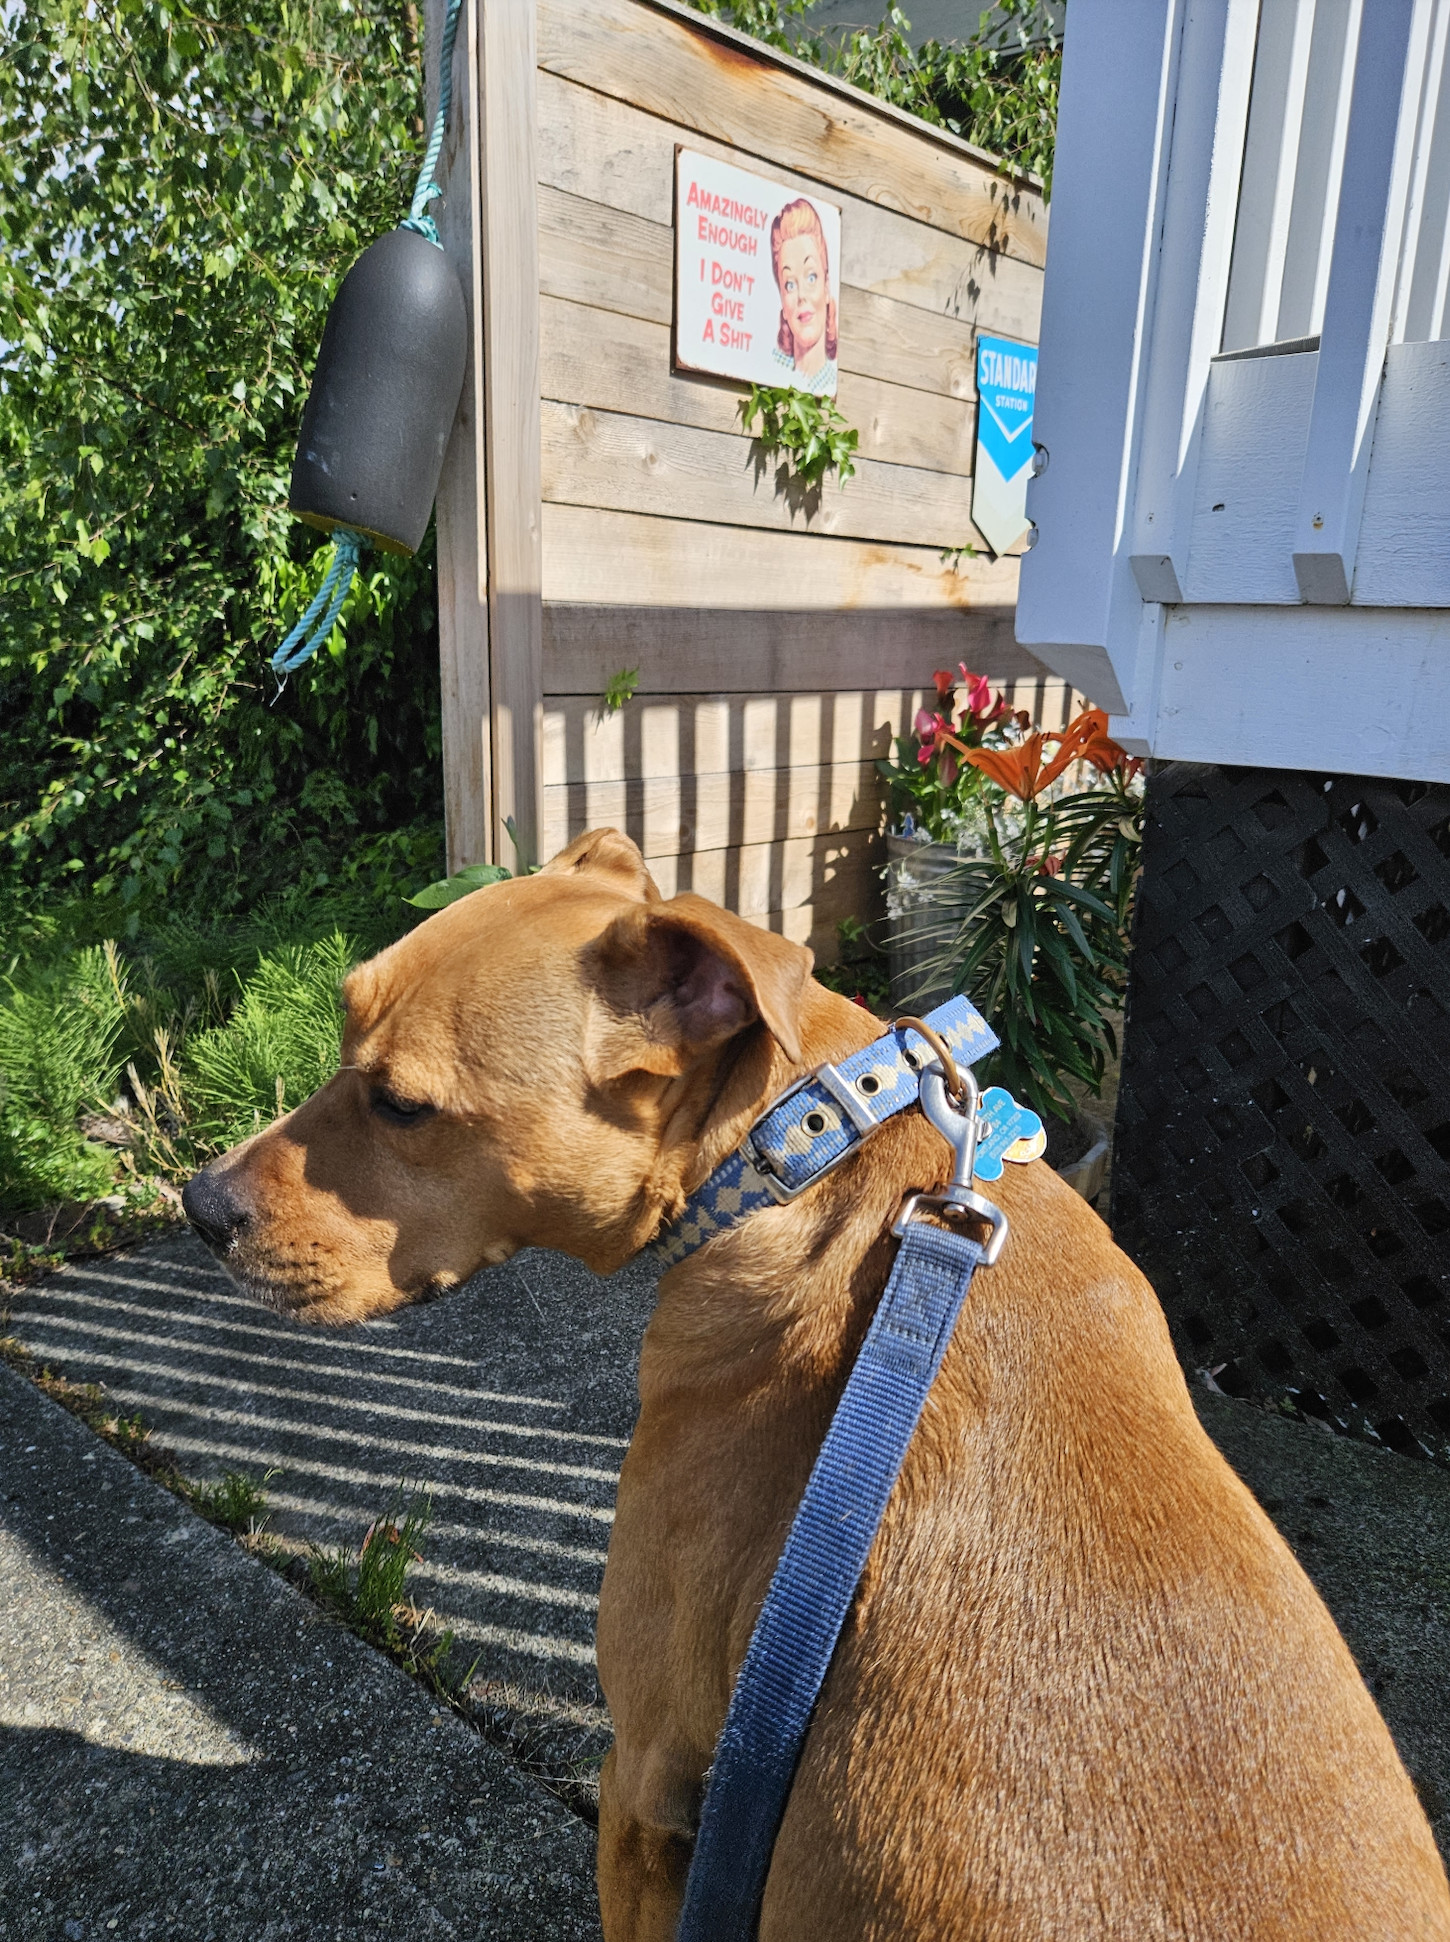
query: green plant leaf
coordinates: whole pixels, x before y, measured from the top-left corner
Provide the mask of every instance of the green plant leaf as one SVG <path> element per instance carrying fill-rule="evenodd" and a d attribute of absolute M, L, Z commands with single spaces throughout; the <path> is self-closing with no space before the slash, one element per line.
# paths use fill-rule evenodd
<path fill-rule="evenodd" d="M 858 445 L 858 432 L 847 424 L 831 399 L 788 388 L 752 385 L 738 408 L 743 428 L 749 433 L 759 420 L 755 439 L 763 457 L 783 457 L 787 471 L 809 489 L 820 490 L 827 475 L 833 472 L 842 486 L 856 471 L 850 457 Z"/>
<path fill-rule="evenodd" d="M 512 874 L 505 866 L 490 864 L 468 866 L 450 877 L 433 882 L 403 901 L 414 907 L 430 911 L 441 909 L 479 889 L 511 878 Z"/>

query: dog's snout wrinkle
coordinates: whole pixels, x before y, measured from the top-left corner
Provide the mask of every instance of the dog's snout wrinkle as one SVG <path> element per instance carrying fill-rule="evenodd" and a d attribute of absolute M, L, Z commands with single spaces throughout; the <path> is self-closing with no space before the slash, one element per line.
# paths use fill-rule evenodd
<path fill-rule="evenodd" d="M 182 1191 L 182 1207 L 190 1224 L 208 1246 L 219 1252 L 229 1251 L 249 1223 L 249 1213 L 223 1175 L 213 1165 L 194 1175 Z"/>

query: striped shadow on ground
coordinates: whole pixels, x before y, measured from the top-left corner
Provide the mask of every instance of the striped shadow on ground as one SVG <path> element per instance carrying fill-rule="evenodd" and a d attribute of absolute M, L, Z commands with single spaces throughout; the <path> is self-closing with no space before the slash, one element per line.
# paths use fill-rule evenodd
<path fill-rule="evenodd" d="M 101 1381 L 122 1413 L 139 1413 L 191 1476 L 279 1470 L 267 1487 L 272 1530 L 297 1545 L 354 1545 L 402 1482 L 432 1493 L 433 1521 L 410 1582 L 415 1599 L 455 1632 L 465 1663 L 478 1654 L 475 1692 L 512 1715 L 550 1760 L 588 1761 L 608 1744 L 608 1719 L 594 1673 L 593 1630 L 619 1466 L 634 1422 L 638 1347 L 654 1299 L 654 1269 L 637 1262 L 605 1282 L 564 1256 L 534 1251 L 481 1275 L 453 1296 L 348 1330 L 309 1329 L 273 1315 L 240 1293 L 189 1234 L 93 1263 L 76 1264 L 17 1294 L 9 1328 L 30 1351 L 75 1381 Z"/>

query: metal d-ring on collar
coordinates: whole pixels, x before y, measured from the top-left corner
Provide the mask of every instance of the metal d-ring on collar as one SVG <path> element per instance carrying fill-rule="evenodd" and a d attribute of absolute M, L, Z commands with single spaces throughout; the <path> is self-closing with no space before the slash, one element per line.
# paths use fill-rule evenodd
<path fill-rule="evenodd" d="M 955 1099 L 963 1097 L 963 1088 L 957 1065 L 945 1042 L 928 1020 L 911 1015 L 902 1015 L 893 1020 L 893 1030 L 912 1029 L 926 1041 L 942 1068 L 948 1093 Z"/>

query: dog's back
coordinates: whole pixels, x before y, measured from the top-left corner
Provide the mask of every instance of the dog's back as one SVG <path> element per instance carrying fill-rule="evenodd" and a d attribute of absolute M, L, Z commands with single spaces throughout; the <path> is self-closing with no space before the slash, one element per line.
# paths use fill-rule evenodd
<path fill-rule="evenodd" d="M 1450 1936 L 1450 1894 L 1429 1827 L 1379 1714 L 1321 1600 L 1276 1531 L 1199 1427 L 1155 1296 L 1095 1215 L 1043 1165 L 1011 1170 L 993 1189 L 1013 1224 L 1002 1261 L 978 1275 L 906 1461 L 818 1709 L 772 1859 L 760 1942 L 1043 1942 L 1274 1937 L 1359 1942 Z M 599 1642 L 620 1735 L 619 1790 L 639 1796 L 656 1826 L 688 1815 L 687 1789 L 658 1778 L 700 1768 L 700 1720 L 715 1718 L 888 1257 L 871 1239 L 901 1187 L 938 1163 L 919 1121 L 880 1134 L 832 1205 L 762 1217 L 670 1276 L 645 1345 L 642 1419 L 625 1469 Z"/>
<path fill-rule="evenodd" d="M 816 1716 L 767 1882 L 761 1942 L 1131 1942 L 1154 1937 L 1384 1942 L 1450 1935 L 1450 1893 L 1420 1807 L 1344 1645 L 1290 1553 L 1198 1429 L 1156 1300 L 1093 1214 L 1039 1162 L 994 1185 L 1014 1229 L 1002 1261 L 978 1275 L 896 1491 Z M 354 1321 L 439 1292 L 526 1245 L 559 1246 L 606 1273 L 651 1238 L 795 1078 L 872 1041 L 876 1021 L 810 981 L 808 952 L 686 894 L 665 903 L 629 840 L 605 830 L 581 837 L 541 872 L 454 903 L 348 980 L 343 1064 L 328 1085 L 189 1183 L 186 1211 L 238 1282 L 281 1311 L 310 1321 Z M 760 1602 L 893 1256 L 890 1227 L 903 1191 L 939 1180 L 948 1150 L 918 1115 L 903 1115 L 810 1191 L 711 1240 L 665 1277 L 641 1366 L 641 1417 L 624 1466 L 599 1618 L 598 1662 L 618 1735 L 601 1782 L 600 1884 L 607 1942 L 667 1942 L 674 1936 L 705 1776 Z"/>
<path fill-rule="evenodd" d="M 775 1854 L 761 1942 L 791 1937 L 1148 1938 L 1302 1937 L 1335 1942 L 1450 1935 L 1450 1896 L 1429 1829 L 1382 1721 L 1319 1597 L 1271 1524 L 1196 1423 L 1155 1296 L 1087 1209 L 1043 1167 L 1003 1184 L 1014 1238 L 997 1269 L 979 1275 L 913 1448 L 821 1705 Z"/>

